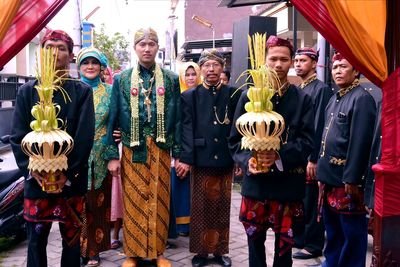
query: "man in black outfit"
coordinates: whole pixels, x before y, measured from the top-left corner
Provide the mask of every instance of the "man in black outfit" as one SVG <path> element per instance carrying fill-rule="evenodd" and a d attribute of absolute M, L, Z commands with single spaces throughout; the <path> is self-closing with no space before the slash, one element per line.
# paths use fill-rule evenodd
<path fill-rule="evenodd" d="M 80 243 L 81 223 L 80 216 L 83 210 L 84 196 L 87 190 L 88 176 L 88 158 L 92 147 L 94 135 L 94 109 L 92 89 L 89 85 L 77 80 L 67 79 L 60 85 L 67 93 L 71 101 L 65 102 L 63 95 L 60 90 L 54 91 L 53 102 L 58 104 L 62 108 L 56 116 L 65 123 L 66 132 L 74 139 L 74 146 L 71 152 L 67 155 L 68 161 L 68 170 L 59 173 L 57 185 L 60 190 L 55 193 L 48 193 L 42 190 L 40 185 L 47 174 L 42 172 L 33 171 L 29 172 L 28 167 L 29 158 L 21 149 L 21 142 L 25 135 L 31 131 L 30 124 L 34 119 L 31 113 L 32 107 L 40 100 L 35 86 L 39 81 L 35 80 L 22 85 L 18 90 L 10 140 L 18 166 L 24 173 L 25 179 L 24 198 L 24 217 L 27 221 L 28 241 L 28 254 L 27 267 L 40 267 L 47 266 L 46 245 L 53 220 L 59 222 L 63 248 L 61 258 L 61 267 L 80 267 Z M 58 48 L 56 64 L 57 75 L 64 76 L 69 68 L 69 64 L 73 58 L 73 41 L 65 32 L 58 30 L 48 31 L 41 41 L 42 48 Z"/>
<path fill-rule="evenodd" d="M 319 151 L 324 124 L 325 108 L 333 92 L 329 87 L 317 78 L 316 70 L 318 59 L 318 52 L 308 47 L 304 47 L 297 50 L 294 61 L 294 65 L 296 73 L 303 81 L 298 87 L 311 97 L 314 109 L 315 147 L 308 160 L 306 176 L 306 187 L 305 198 L 303 199 L 304 209 L 304 222 L 294 229 L 294 234 L 295 246 L 303 249 L 293 254 L 293 258 L 298 259 L 308 259 L 321 256 L 324 244 L 324 229 L 322 221 L 317 221 L 318 213 L 318 184 L 316 178 L 318 174 L 316 171 Z"/>
<path fill-rule="evenodd" d="M 245 228 L 248 239 L 249 253 L 249 267 L 266 267 L 265 241 L 267 228 L 272 228 L 275 233 L 275 244 L 274 267 L 285 267 L 292 266 L 293 225 L 302 215 L 302 200 L 304 196 L 307 160 L 313 148 L 314 136 L 314 115 L 312 101 L 310 97 L 295 86 L 290 84 L 287 79 L 287 75 L 292 62 L 292 58 L 294 53 L 293 48 L 289 41 L 271 35 L 267 42 L 267 65 L 276 71 L 282 85 L 280 94 L 276 93 L 271 100 L 274 106 L 273 110 L 282 115 L 285 121 L 285 128 L 281 138 L 281 146 L 279 151 L 266 151 L 258 154 L 259 158 L 263 165 L 269 167 L 269 172 L 261 172 L 256 170 L 256 163 L 251 151 L 242 149 L 241 142 L 242 137 L 235 127 L 232 127 L 229 141 L 231 152 L 236 163 L 240 164 L 245 173 L 242 186 L 242 202 L 239 217 Z M 246 90 L 239 99 L 234 118 L 234 123 L 245 111 L 244 105 L 249 101 Z"/>

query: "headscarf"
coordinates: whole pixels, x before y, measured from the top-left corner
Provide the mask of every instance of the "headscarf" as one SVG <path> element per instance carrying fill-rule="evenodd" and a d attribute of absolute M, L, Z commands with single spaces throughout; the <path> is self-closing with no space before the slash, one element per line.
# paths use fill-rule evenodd
<path fill-rule="evenodd" d="M 189 89 L 189 88 L 185 81 L 185 74 L 189 67 L 191 67 L 195 70 L 196 74 L 196 85 L 197 85 L 201 83 L 201 78 L 200 67 L 194 62 L 186 62 L 180 67 L 179 78 L 180 88 L 181 92 L 187 91 L 185 90 Z"/>
<path fill-rule="evenodd" d="M 223 66 L 224 66 L 225 62 L 225 60 L 222 55 L 219 51 L 215 49 L 210 49 L 212 50 L 205 50 L 202 52 L 198 62 L 198 65 L 201 67 L 206 61 L 210 60 L 214 60 L 218 62 Z"/>
<path fill-rule="evenodd" d="M 277 37 L 278 36 L 271 35 L 268 39 L 266 43 L 266 48 L 274 47 L 279 46 L 284 46 L 289 48 L 291 56 L 293 56 L 294 52 L 294 49 L 292 44 L 288 40 Z"/>
<path fill-rule="evenodd" d="M 149 27 L 150 28 L 142 28 L 136 31 L 134 37 L 134 45 L 145 39 L 149 39 L 157 43 L 158 43 L 158 37 L 157 32 L 153 29 Z"/>
<path fill-rule="evenodd" d="M 312 60 L 317 61 L 318 61 L 319 55 L 319 51 L 316 51 L 312 48 L 306 47 L 302 47 L 304 48 L 300 48 L 296 51 L 296 55 L 305 55 L 311 58 Z"/>
<path fill-rule="evenodd" d="M 103 53 L 97 49 L 93 47 L 88 47 L 80 50 L 77 56 L 77 61 L 78 67 L 79 69 L 84 59 L 91 57 L 96 58 L 100 63 L 102 69 L 106 68 L 108 63 L 107 59 Z M 100 78 L 100 74 L 94 79 L 88 79 L 84 76 L 82 72 L 80 71 L 81 80 L 87 83 L 93 87 L 97 87 L 100 82 L 101 82 Z"/>
<path fill-rule="evenodd" d="M 69 52 L 70 53 L 72 53 L 73 49 L 74 43 L 71 37 L 65 32 L 61 30 L 52 30 L 48 29 L 45 34 L 41 41 L 41 46 L 43 47 L 46 41 L 51 40 L 59 40 L 63 41 L 67 44 Z"/>
<path fill-rule="evenodd" d="M 109 75 L 108 79 L 105 80 L 105 84 L 106 83 L 111 85 L 113 82 L 113 72 L 111 68 L 109 67 L 105 68 L 104 71 L 105 73 L 106 71 L 110 74 Z M 104 76 L 104 73 L 103 74 Z"/>

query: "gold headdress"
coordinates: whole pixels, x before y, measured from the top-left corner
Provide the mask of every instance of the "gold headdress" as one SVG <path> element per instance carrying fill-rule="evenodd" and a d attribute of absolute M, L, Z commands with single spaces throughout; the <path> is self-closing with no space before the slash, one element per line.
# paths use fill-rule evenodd
<path fill-rule="evenodd" d="M 135 35 L 134 36 L 134 45 L 145 39 L 149 39 L 157 43 L 158 43 L 158 37 L 157 32 L 153 29 L 149 27 L 150 28 L 142 28 L 136 31 Z"/>

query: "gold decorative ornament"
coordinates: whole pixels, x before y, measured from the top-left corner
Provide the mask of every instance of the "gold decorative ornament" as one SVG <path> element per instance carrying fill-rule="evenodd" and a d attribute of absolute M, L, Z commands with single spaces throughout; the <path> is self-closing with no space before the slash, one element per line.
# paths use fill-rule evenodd
<path fill-rule="evenodd" d="M 60 192 L 61 190 L 54 183 L 59 178 L 54 174 L 58 171 L 68 170 L 68 163 L 67 154 L 70 153 L 73 147 L 73 138 L 65 131 L 60 129 L 59 123 L 63 124 L 63 121 L 57 117 L 62 107 L 53 103 L 53 96 L 54 92 L 59 90 L 62 94 L 65 102 L 70 99 L 67 93 L 61 86 L 62 82 L 66 79 L 65 75 L 59 75 L 61 71 L 56 69 L 56 63 L 58 51 L 51 48 L 41 48 L 39 56 L 39 60 L 37 60 L 37 65 L 36 76 L 38 83 L 35 87 L 39 96 L 39 102 L 31 108 L 31 114 L 35 119 L 29 124 L 33 131 L 29 132 L 23 139 L 21 143 L 22 151 L 29 156 L 29 163 L 28 167 L 29 171 L 46 172 L 42 186 L 42 190 L 46 192 Z"/>
<path fill-rule="evenodd" d="M 150 123 L 151 119 L 151 100 L 150 100 L 154 79 L 155 77 L 156 97 L 156 121 L 157 125 L 156 142 L 165 143 L 165 120 L 164 116 L 165 102 L 165 92 L 163 75 L 160 67 L 157 63 L 155 66 L 154 74 L 150 81 L 150 87 L 146 89 L 143 86 L 143 81 L 140 77 L 139 66 L 133 69 L 131 77 L 131 86 L 132 86 L 130 90 L 131 94 L 130 98 L 131 118 L 131 130 L 130 147 L 139 146 L 139 108 L 139 94 L 141 93 L 145 96 L 144 103 L 147 109 L 147 118 Z"/>
<path fill-rule="evenodd" d="M 241 145 L 242 149 L 247 149 L 252 150 L 257 161 L 257 170 L 261 171 L 268 172 L 268 168 L 259 163 L 257 152 L 269 150 L 279 150 L 280 146 L 280 138 L 285 128 L 284 118 L 278 113 L 272 110 L 273 106 L 271 99 L 276 92 L 281 87 L 279 79 L 275 71 L 271 68 L 265 65 L 265 60 L 266 34 L 260 34 L 256 33 L 252 37 L 248 36 L 249 51 L 251 68 L 242 73 L 240 77 L 244 75 L 248 75 L 245 85 L 250 85 L 247 94 L 250 101 L 245 104 L 245 110 L 248 111 L 238 118 L 235 125 L 237 129 L 242 136 Z M 246 82 L 251 79 L 251 82 Z"/>

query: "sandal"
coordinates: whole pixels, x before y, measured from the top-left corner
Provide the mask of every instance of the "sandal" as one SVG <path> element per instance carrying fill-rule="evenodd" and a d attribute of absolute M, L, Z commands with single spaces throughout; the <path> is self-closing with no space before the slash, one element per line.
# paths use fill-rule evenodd
<path fill-rule="evenodd" d="M 89 267 L 96 267 L 100 265 L 100 259 L 99 255 L 95 255 L 97 256 L 90 257 L 90 258 L 86 266 Z"/>
<path fill-rule="evenodd" d="M 121 247 L 122 243 L 118 240 L 114 240 L 111 244 L 111 249 L 119 249 L 117 248 Z"/>

